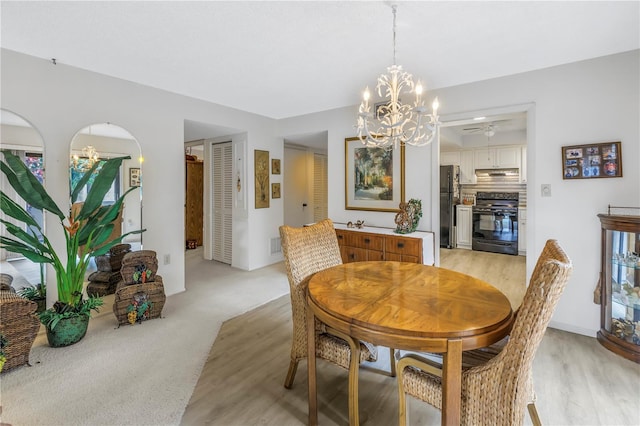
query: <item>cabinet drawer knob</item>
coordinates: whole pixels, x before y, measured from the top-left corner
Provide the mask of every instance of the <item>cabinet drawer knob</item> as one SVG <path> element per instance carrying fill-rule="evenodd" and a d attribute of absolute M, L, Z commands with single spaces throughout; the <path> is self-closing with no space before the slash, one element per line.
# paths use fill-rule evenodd
<path fill-rule="evenodd" d="M 404 243 L 401 243 L 401 242 L 397 244 L 397 247 L 400 248 L 404 248 Z"/>
<path fill-rule="evenodd" d="M 365 238 L 364 241 L 367 245 L 368 244 L 370 243 L 370 239 L 369 238 Z"/>
<path fill-rule="evenodd" d="M 338 235 L 337 238 L 339 239 L 343 239 L 343 236 L 342 235 Z"/>

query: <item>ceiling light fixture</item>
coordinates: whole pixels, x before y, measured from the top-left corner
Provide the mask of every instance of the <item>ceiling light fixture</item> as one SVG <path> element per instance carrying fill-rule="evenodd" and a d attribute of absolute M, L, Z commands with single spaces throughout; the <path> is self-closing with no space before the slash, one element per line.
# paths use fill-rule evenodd
<path fill-rule="evenodd" d="M 484 133 L 487 137 L 491 137 L 495 135 L 495 126 L 491 123 L 487 125 L 484 131 Z"/>
<path fill-rule="evenodd" d="M 396 64 L 396 19 L 397 5 L 392 5 L 393 19 L 393 65 L 387 68 L 387 74 L 380 75 L 377 80 L 376 91 L 379 97 L 384 97 L 385 101 L 375 104 L 373 113 L 369 101 L 371 96 L 368 86 L 365 90 L 359 110 L 357 128 L 359 138 L 365 146 L 387 148 L 407 145 L 418 146 L 423 146 L 432 142 L 437 132 L 439 125 L 437 112 L 439 105 L 437 98 L 433 101 L 431 114 L 427 113 L 423 98 L 423 88 L 421 83 L 414 84 L 412 75 L 403 70 L 401 66 Z M 413 105 L 401 102 L 402 98 L 407 98 L 412 94 L 416 95 Z"/>
<path fill-rule="evenodd" d="M 99 159 L 99 155 L 94 146 L 89 145 L 82 148 L 82 158 L 77 154 L 72 155 L 72 160 L 74 168 L 77 170 L 85 171 L 91 168 Z M 80 159 L 86 160 L 81 162 Z"/>

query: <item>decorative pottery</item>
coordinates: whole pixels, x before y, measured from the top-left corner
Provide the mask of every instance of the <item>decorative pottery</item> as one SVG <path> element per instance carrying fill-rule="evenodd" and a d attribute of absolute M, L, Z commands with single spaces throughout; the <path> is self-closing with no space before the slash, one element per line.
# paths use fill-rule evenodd
<path fill-rule="evenodd" d="M 50 347 L 62 347 L 72 345 L 78 342 L 85 336 L 87 329 L 90 317 L 86 315 L 79 315 L 81 316 L 60 319 L 54 330 L 46 329 L 47 336 Z"/>
<path fill-rule="evenodd" d="M 399 206 L 400 211 L 395 218 L 395 222 L 397 226 L 395 232 L 401 234 L 413 233 L 417 228 L 419 220 L 422 216 L 422 211 L 421 200 L 415 199 L 411 199 L 408 203 L 401 202 Z"/>
<path fill-rule="evenodd" d="M 46 310 L 46 298 L 40 298 L 32 300 L 37 303 L 38 307 L 37 308 L 36 314 L 37 312 L 38 314 Z"/>

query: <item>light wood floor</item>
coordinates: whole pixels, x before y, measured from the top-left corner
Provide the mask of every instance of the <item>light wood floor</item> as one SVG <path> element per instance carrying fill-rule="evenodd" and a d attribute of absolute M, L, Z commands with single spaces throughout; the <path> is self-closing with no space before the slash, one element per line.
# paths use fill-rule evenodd
<path fill-rule="evenodd" d="M 301 360 L 293 388 L 287 391 L 283 385 L 289 361 L 291 326 L 289 295 L 278 299 L 223 324 L 182 419 L 182 425 L 306 425 L 307 414 L 306 363 Z M 640 366 L 604 350 L 594 338 L 548 329 L 534 362 L 534 380 L 538 397 L 537 407 L 544 425 L 640 425 L 639 395 Z M 508 295 L 514 306 L 519 305 L 524 289 L 524 258 L 520 257 L 459 250 L 442 250 L 441 265 L 459 270 L 489 281 Z M 378 361 L 363 368 L 360 375 L 360 403 L 361 423 L 371 425 L 397 425 L 396 380 L 379 371 L 389 369 L 388 351 L 381 347 Z M 347 393 L 348 389 L 346 370 L 318 360 L 318 386 L 319 420 L 321 425 L 348 425 Z M 410 425 L 440 424 L 440 411 L 409 397 Z M 530 424 L 530 419 L 525 416 L 525 424 Z"/>

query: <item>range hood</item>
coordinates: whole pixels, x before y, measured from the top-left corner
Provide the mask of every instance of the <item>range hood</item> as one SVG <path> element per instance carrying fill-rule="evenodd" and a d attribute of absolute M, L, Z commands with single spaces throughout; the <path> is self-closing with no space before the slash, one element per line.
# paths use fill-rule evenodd
<path fill-rule="evenodd" d="M 476 177 L 480 179 L 489 179 L 504 180 L 519 179 L 519 168 L 504 168 L 502 169 L 476 169 L 475 172 Z"/>

